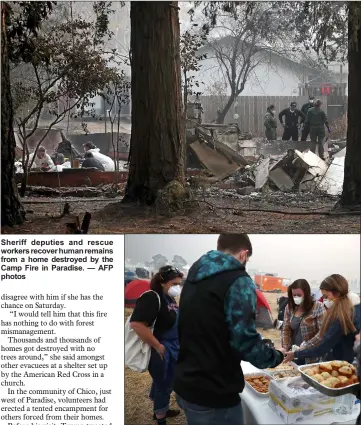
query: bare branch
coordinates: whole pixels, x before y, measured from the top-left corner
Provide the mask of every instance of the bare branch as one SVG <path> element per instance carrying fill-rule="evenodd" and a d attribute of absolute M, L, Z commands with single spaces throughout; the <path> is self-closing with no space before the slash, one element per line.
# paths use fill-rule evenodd
<path fill-rule="evenodd" d="M 50 124 L 43 136 L 38 143 L 37 143 L 35 148 L 33 157 L 29 165 L 29 170 L 33 164 L 37 152 L 39 147 L 41 146 L 41 144 L 45 139 L 49 133 L 52 128 L 64 119 L 67 114 L 71 109 L 76 108 L 81 104 L 81 100 L 78 100 L 78 102 L 64 110 L 61 114 L 57 115 L 55 120 Z M 27 143 L 25 143 L 27 148 Z"/>

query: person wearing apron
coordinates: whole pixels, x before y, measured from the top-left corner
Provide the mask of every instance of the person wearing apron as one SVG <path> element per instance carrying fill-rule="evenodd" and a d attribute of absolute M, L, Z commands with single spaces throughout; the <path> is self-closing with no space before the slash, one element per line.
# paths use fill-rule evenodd
<path fill-rule="evenodd" d="M 164 266 L 153 277 L 150 284 L 150 291 L 145 292 L 137 301 L 131 320 L 132 327 L 142 340 L 152 348 L 148 370 L 152 378 L 152 384 L 149 397 L 153 402 L 153 419 L 157 421 L 158 425 L 166 425 L 166 418 L 174 417 L 180 414 L 180 410 L 170 410 L 170 397 L 172 392 L 175 367 L 178 357 L 179 350 L 178 331 L 177 327 L 178 323 L 178 306 L 175 298 L 179 296 L 181 291 L 180 285 L 183 275 L 178 269 L 172 266 Z M 150 328 L 154 323 L 154 329 L 153 334 Z"/>
<path fill-rule="evenodd" d="M 172 328 L 165 332 L 159 337 L 159 341 L 166 349 L 163 360 L 161 357 L 153 348 L 148 369 L 153 380 L 150 392 L 150 398 L 154 404 L 154 420 L 156 417 L 157 413 L 166 414 L 169 412 L 169 404 L 173 381 L 175 368 L 178 357 L 179 350 L 178 329 L 178 307 L 174 300 L 169 300 L 169 297 L 164 296 L 169 308 L 176 312 L 176 320 Z"/>
<path fill-rule="evenodd" d="M 284 320 L 281 335 L 281 345 L 287 352 L 291 351 L 293 346 L 302 347 L 310 340 L 315 337 L 321 329 L 326 311 L 323 305 L 319 302 L 314 300 L 311 293 L 311 289 L 309 283 L 304 279 L 298 279 L 288 286 L 288 303 L 284 312 Z M 296 359 L 297 365 L 316 362 L 318 358 Z"/>
<path fill-rule="evenodd" d="M 293 316 L 290 322 L 290 327 L 292 331 L 292 345 L 296 345 L 296 346 L 300 347 L 303 342 L 303 340 L 301 330 L 301 325 L 303 317 L 302 315 L 300 316 L 293 315 Z M 303 365 L 305 364 L 305 360 L 303 359 L 297 362 L 295 362 L 299 365 Z"/>

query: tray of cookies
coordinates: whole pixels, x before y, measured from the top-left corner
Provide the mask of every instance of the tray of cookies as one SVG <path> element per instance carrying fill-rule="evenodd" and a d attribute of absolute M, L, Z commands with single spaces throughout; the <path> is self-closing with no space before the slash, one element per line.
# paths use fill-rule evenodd
<path fill-rule="evenodd" d="M 294 362 L 292 362 L 285 364 L 286 363 L 282 363 L 274 368 L 269 368 L 265 369 L 266 374 L 267 373 L 271 373 L 286 372 L 292 372 L 296 371 L 298 367 Z"/>
<path fill-rule="evenodd" d="M 278 380 L 286 378 L 291 378 L 296 377 L 301 375 L 299 371 L 296 369 L 291 369 L 289 370 L 270 371 L 266 370 L 264 372 L 268 375 L 273 379 Z"/>
<path fill-rule="evenodd" d="M 269 382 L 270 384 L 271 377 L 267 375 L 264 373 L 250 373 L 252 374 L 247 374 L 244 376 L 246 385 L 253 393 L 259 397 L 267 398 L 269 395 Z"/>
<path fill-rule="evenodd" d="M 326 362 L 304 365 L 298 367 L 302 377 L 306 382 L 323 394 L 333 397 L 335 397 L 347 394 L 355 394 L 359 386 L 359 380 L 356 374 L 356 367 L 353 365 L 345 361 L 332 361 Z"/>

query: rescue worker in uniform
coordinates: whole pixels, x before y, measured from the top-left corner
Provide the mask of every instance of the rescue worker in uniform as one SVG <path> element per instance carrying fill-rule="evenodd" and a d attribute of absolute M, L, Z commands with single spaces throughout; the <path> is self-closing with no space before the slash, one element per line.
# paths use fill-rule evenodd
<path fill-rule="evenodd" d="M 277 132 L 276 134 L 277 126 L 277 120 L 275 114 L 276 114 L 275 107 L 274 105 L 270 105 L 267 109 L 267 111 L 264 118 L 265 134 L 267 140 L 271 141 L 273 140 L 277 140 Z"/>
<path fill-rule="evenodd" d="M 324 148 L 325 130 L 325 126 L 327 127 L 329 134 L 331 131 L 326 114 L 321 108 L 323 102 L 319 99 L 315 101 L 314 106 L 308 110 L 307 116 L 305 121 L 305 125 L 309 126 L 310 130 L 311 146 L 310 150 L 314 153 L 316 152 L 316 144 L 318 147 L 318 153 L 320 158 L 324 160 Z"/>
<path fill-rule="evenodd" d="M 284 128 L 284 132 L 281 140 L 288 141 L 291 137 L 293 142 L 298 140 L 299 117 L 301 120 L 301 122 L 305 120 L 305 115 L 301 111 L 297 109 L 297 105 L 294 101 L 290 103 L 290 108 L 283 109 L 279 114 L 279 119 L 281 123 Z M 283 116 L 285 116 L 285 124 L 283 121 Z"/>
<path fill-rule="evenodd" d="M 308 110 L 314 106 L 314 96 L 311 96 L 310 94 L 308 102 L 303 105 L 301 109 L 301 112 L 307 117 Z M 305 121 L 304 119 L 302 123 L 303 125 L 301 136 L 301 141 L 306 141 L 309 134 L 310 132 L 310 128 L 305 125 Z"/>

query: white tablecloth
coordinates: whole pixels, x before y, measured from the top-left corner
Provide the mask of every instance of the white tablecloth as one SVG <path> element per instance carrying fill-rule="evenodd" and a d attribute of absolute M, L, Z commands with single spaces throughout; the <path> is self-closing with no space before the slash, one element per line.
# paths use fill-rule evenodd
<path fill-rule="evenodd" d="M 244 415 L 244 421 L 245 425 L 267 425 L 284 424 L 283 420 L 274 412 L 268 404 L 268 398 L 262 398 L 255 395 L 246 386 L 241 395 L 242 404 Z M 313 418 L 301 422 L 302 425 L 313 424 L 311 425 L 324 424 L 335 424 L 352 425 L 356 423 L 356 420 L 360 410 L 359 403 L 358 405 L 358 409 L 354 409 L 350 415 L 338 415 L 333 413 L 329 413 Z M 242 369 L 244 374 L 257 372 L 261 371 L 247 362 L 241 362 Z"/>

